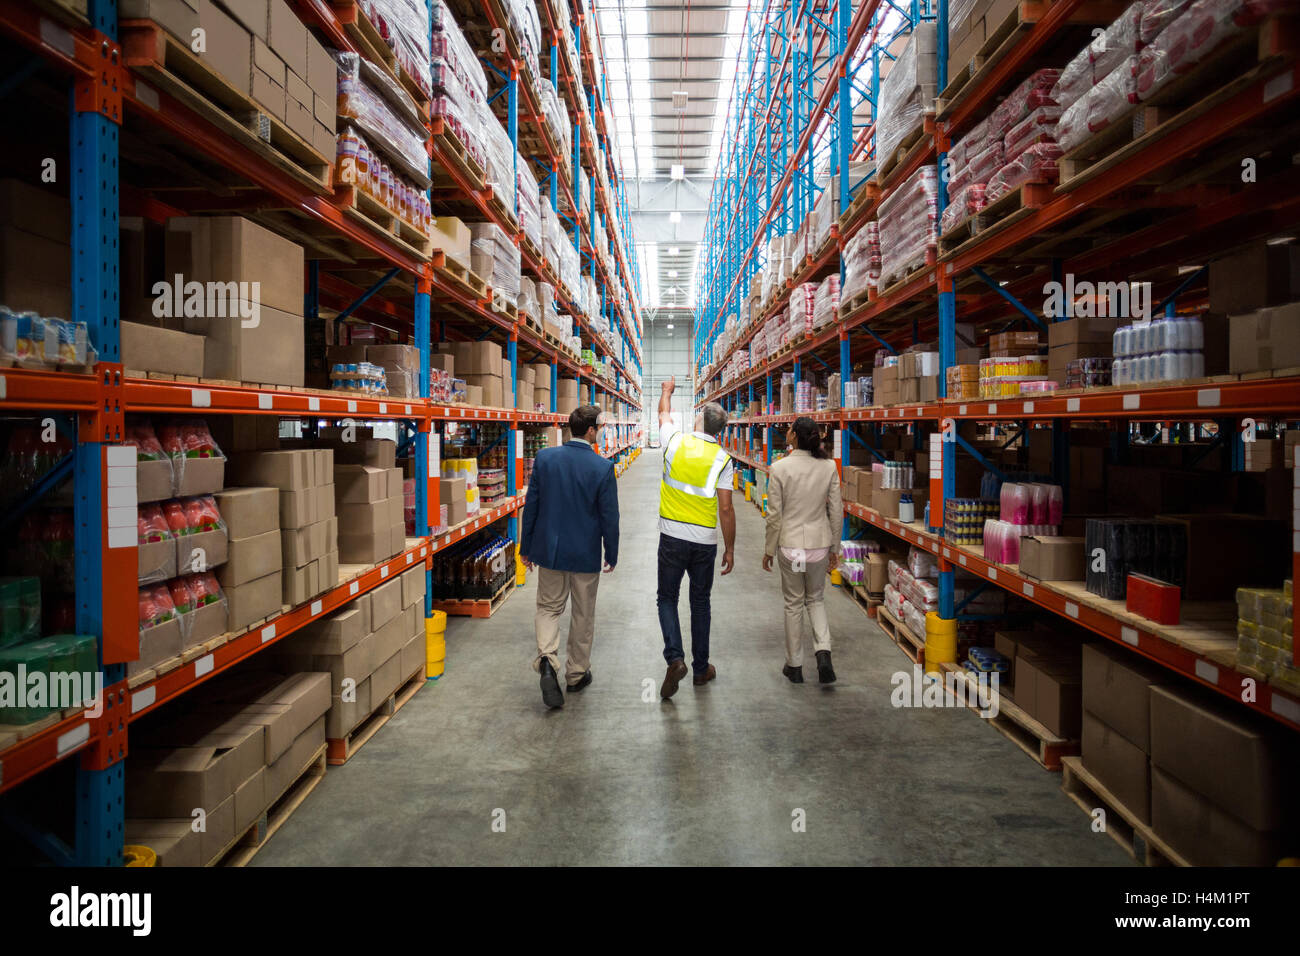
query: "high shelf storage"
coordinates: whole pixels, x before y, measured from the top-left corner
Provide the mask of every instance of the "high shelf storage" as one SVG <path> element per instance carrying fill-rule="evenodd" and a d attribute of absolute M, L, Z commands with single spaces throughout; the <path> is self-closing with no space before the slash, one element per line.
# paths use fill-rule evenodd
<path fill-rule="evenodd" d="M 544 186 L 598 300 L 591 310 L 611 331 L 601 335 L 543 250 L 523 236 L 516 189 L 507 205 L 368 19 L 361 3 L 296 0 L 290 7 L 312 35 L 333 50 L 358 55 L 413 99 L 428 133 L 428 198 L 435 216 L 460 214 L 497 225 L 520 252 L 524 274 L 550 283 L 581 347 L 575 355 L 559 337 L 495 297 L 489 284 L 404 223 L 366 206 L 337 174 L 332 137 L 326 163 L 313 162 L 273 120 L 232 107 L 155 22 L 120 18 L 115 0 L 64 4 L 0 0 L 0 40 L 11 55 L 10 95 L 35 74 L 60 88 L 71 154 L 61 155 L 58 137 L 36 147 L 71 185 L 73 320 L 84 322 L 98 361 L 86 372 L 0 367 L 0 414 L 68 417 L 73 453 L 21 503 L 25 509 L 69 472 L 75 479 L 76 633 L 96 636 L 106 694 L 101 716 L 70 708 L 20 735 L 0 735 L 0 792 L 9 791 L 63 761 L 78 761 L 74 845 L 33 829 L 28 833 L 56 862 L 115 866 L 123 862 L 124 762 L 129 757 L 130 725 L 403 571 L 423 565 L 427 579 L 440 551 L 500 520 L 517 541 L 516 513 L 523 503 L 524 426 L 550 426 L 557 437 L 568 416 L 557 412 L 555 381 L 562 372 L 607 401 L 610 426 L 601 453 L 617 462 L 620 475 L 640 445 L 640 326 L 637 266 L 620 170 L 606 136 L 600 52 L 589 49 L 585 4 L 538 0 L 545 41 L 538 74 L 524 53 L 521 31 L 503 3 L 450 3 L 491 77 L 492 99 L 517 158 L 547 172 Z M 415 469 L 415 533 L 395 557 L 349 575 L 314 599 L 188 651 L 179 667 L 127 681 L 125 663 L 139 655 L 136 579 L 135 501 L 120 500 L 121 469 L 135 469 L 134 449 L 123 447 L 127 414 L 172 415 L 197 412 L 205 416 L 267 416 L 315 424 L 395 422 Z M 244 215 L 306 248 L 304 312 L 307 322 L 341 335 L 348 317 L 376 323 L 419 350 L 418 392 L 411 396 L 372 397 L 329 390 L 174 376 L 139 376 L 123 364 L 119 342 L 119 215 L 161 223 L 178 216 L 213 213 Z M 428 398 L 434 342 L 501 342 L 513 384 L 525 361 L 550 365 L 549 411 L 453 404 Z M 465 522 L 435 534 L 441 438 L 448 425 L 504 425 L 508 471 L 505 499 Z M 563 153 L 543 117 L 539 89 L 544 77 L 563 98 L 573 122 L 573 151 Z M 156 178 L 127 179 L 118 159 L 128 151 L 169 171 Z M 425 617 L 432 615 L 432 590 L 426 586 Z M 574 190 L 587 180 L 585 202 Z"/>
<path fill-rule="evenodd" d="M 953 571 L 959 569 L 1108 639 L 1293 730 L 1300 729 L 1300 690 L 1237 662 L 1235 620 L 1203 627 L 1164 627 L 1076 586 L 1045 583 L 944 539 L 944 502 L 955 497 L 959 463 L 973 461 L 1001 475 L 973 443 L 977 429 L 1006 445 L 1034 443 L 1051 451 L 1043 472 L 1070 491 L 1072 427 L 1088 424 L 1100 433 L 1098 469 L 1124 464 L 1139 443 L 1193 441 L 1198 456 L 1222 455 L 1224 474 L 1241 476 L 1253 441 L 1300 417 L 1300 368 L 1270 368 L 1149 384 L 1067 389 L 1010 397 L 948 398 L 946 372 L 958 364 L 959 328 L 985 335 L 1021 329 L 1044 333 L 1068 316 L 1042 309 L 1046 283 L 1070 278 L 1152 282 L 1151 316 L 1173 316 L 1206 308 L 1208 264 L 1249 243 L 1290 243 L 1298 219 L 1294 111 L 1300 81 L 1294 4 L 1270 5 L 1197 65 L 1185 64 L 1159 95 L 1124 107 L 1119 118 L 1061 157 L 1058 182 L 1037 176 L 944 231 L 922 262 L 843 297 L 827 321 L 751 351 L 752 344 L 807 283 L 846 275 L 847 251 L 868 227 L 885 230 L 902 189 L 934 169 L 938 221 L 948 204 L 949 151 L 1040 67 L 1061 69 L 1125 13 L 1128 3 L 1021 0 L 983 18 L 980 36 L 949 37 L 951 2 L 896 5 L 866 0 L 815 11 L 805 4 L 750 7 L 702 256 L 714 266 L 697 295 L 696 402 L 719 401 L 732 413 L 727 446 L 752 469 L 766 470 L 782 429 L 797 417 L 778 405 L 782 372 L 799 384 L 811 371 L 839 373 L 839 398 L 810 416 L 829 426 L 842 470 L 863 454 L 885 461 L 884 435 L 929 460 L 928 526 L 918 503 L 913 524 L 846 500 L 845 538 L 868 525 L 938 557 L 939 617 L 958 618 Z M 937 395 L 847 409 L 844 392 L 858 363 L 880 348 L 893 356 L 912 343 L 935 340 L 939 357 Z M 902 124 L 882 95 L 882 82 L 922 26 L 934 32 L 938 76 Z M 786 233 L 796 244 L 781 272 L 768 250 Z M 1292 526 L 1290 497 L 1279 519 Z M 895 124 L 882 148 L 881 126 Z"/>

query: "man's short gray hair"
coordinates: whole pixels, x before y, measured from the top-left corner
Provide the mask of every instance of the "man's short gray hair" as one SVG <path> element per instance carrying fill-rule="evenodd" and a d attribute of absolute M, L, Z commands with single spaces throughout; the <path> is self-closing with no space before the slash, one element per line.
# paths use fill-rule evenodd
<path fill-rule="evenodd" d="M 707 434 L 715 437 L 721 433 L 728 421 L 728 414 L 722 406 L 714 401 L 702 406 L 701 410 L 702 430 Z"/>

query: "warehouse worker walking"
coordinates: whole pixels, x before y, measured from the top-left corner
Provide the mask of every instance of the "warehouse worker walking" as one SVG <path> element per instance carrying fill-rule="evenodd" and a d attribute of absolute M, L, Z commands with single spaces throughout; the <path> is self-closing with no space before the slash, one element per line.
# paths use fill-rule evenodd
<path fill-rule="evenodd" d="M 669 667 L 660 691 L 663 699 L 671 698 L 687 673 L 678 608 L 682 575 L 689 575 L 693 683 L 700 686 L 716 678 L 716 668 L 709 663 L 710 599 L 717 548 L 717 528 L 721 524 L 724 547 L 720 574 L 729 574 L 734 565 L 735 514 L 731 498 L 733 466 L 718 438 L 727 422 L 727 412 L 715 402 L 704 405 L 696 419 L 694 433 L 684 433 L 671 414 L 671 401 L 675 386 L 674 377 L 662 383 L 658 409 L 660 434 L 664 457 L 660 489 L 657 608 L 665 647 L 663 653 Z"/>
<path fill-rule="evenodd" d="M 543 700 L 548 708 L 561 708 L 565 701 L 557 680 L 560 621 L 569 598 L 572 602 L 565 673 L 568 693 L 578 692 L 592 683 L 590 660 L 594 636 L 595 607 L 604 548 L 604 573 L 612 572 L 618 561 L 619 531 L 619 508 L 614 464 L 595 451 L 601 422 L 599 407 L 584 404 L 572 412 L 568 421 L 572 438 L 559 447 L 542 449 L 536 457 L 526 496 L 519 551 L 527 568 L 538 568 L 535 626 L 537 653 L 532 666 L 539 673 Z"/>
<path fill-rule="evenodd" d="M 809 417 L 798 417 L 792 427 L 794 446 L 789 455 L 772 464 L 769 473 L 765 547 L 761 567 L 771 573 L 773 558 L 778 558 L 785 611 L 786 663 L 782 672 L 792 683 L 803 683 L 803 621 L 806 616 L 813 632 L 813 643 L 821 684 L 836 681 L 831 660 L 831 640 L 824 602 L 824 590 L 829 570 L 835 567 L 840 549 L 839 530 L 843 514 L 838 469 L 822 445 L 819 426 Z"/>

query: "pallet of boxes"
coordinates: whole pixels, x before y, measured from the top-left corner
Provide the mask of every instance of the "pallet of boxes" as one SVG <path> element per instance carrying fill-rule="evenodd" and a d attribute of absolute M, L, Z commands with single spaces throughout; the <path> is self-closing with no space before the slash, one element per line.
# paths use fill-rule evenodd
<path fill-rule="evenodd" d="M 333 477 L 337 495 L 338 538 L 339 558 L 345 568 L 345 577 L 353 576 L 351 572 L 378 565 L 406 549 L 403 477 L 402 468 L 396 466 L 396 445 L 392 441 L 363 438 L 359 435 L 341 435 L 335 430 L 326 430 L 321 436 L 331 444 L 334 457 Z"/>
<path fill-rule="evenodd" d="M 431 357 L 434 367 L 443 368 L 456 378 L 464 380 L 469 405 L 490 408 L 506 408 L 514 406 L 514 381 L 504 373 L 509 364 L 503 360 L 502 348 L 499 343 L 487 341 L 472 342 L 444 342 L 437 345 L 438 354 Z"/>

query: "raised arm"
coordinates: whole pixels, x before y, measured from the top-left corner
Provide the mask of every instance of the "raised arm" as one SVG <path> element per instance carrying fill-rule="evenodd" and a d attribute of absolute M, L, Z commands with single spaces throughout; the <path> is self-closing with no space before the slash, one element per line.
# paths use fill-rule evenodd
<path fill-rule="evenodd" d="M 661 383 L 661 393 L 658 405 L 658 422 L 661 430 L 671 419 L 671 401 L 675 388 L 675 376 L 671 376 L 668 380 Z"/>

